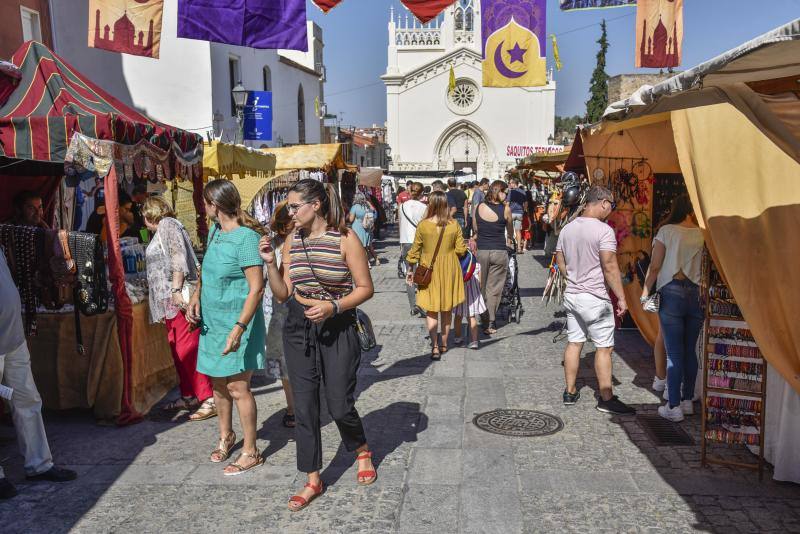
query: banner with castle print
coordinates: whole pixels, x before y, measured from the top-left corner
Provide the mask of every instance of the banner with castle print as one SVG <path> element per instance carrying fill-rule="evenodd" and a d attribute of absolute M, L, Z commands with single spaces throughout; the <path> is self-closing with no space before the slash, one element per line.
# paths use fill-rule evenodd
<path fill-rule="evenodd" d="M 88 46 L 116 52 L 153 58 L 159 58 L 160 40 L 162 26 L 163 0 L 89 0 L 89 21 Z"/>
<path fill-rule="evenodd" d="M 638 0 L 636 32 L 635 64 L 637 68 L 644 67 L 661 68 L 679 66 L 681 62 L 683 31 L 683 0 Z"/>

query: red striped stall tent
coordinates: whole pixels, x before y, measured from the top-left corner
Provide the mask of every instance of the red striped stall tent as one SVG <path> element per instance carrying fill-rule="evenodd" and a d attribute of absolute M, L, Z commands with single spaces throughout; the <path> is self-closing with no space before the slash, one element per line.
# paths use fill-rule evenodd
<path fill-rule="evenodd" d="M 200 194 L 202 190 L 202 136 L 156 122 L 127 106 L 93 83 L 41 43 L 29 41 L 22 45 L 12 57 L 12 63 L 18 69 L 0 69 L 0 78 L 4 78 L 0 93 L 0 197 L 8 201 L 19 189 L 31 189 L 41 193 L 46 206 L 51 205 L 65 172 L 65 159 L 71 140 L 81 141 L 79 134 L 119 149 L 141 147 L 158 153 L 177 169 L 190 153 L 200 157 L 193 178 L 195 190 L 195 206 L 204 223 L 204 211 Z M 131 389 L 133 318 L 132 305 L 125 288 L 125 277 L 120 254 L 117 186 L 118 182 L 117 165 L 109 164 L 104 176 L 105 183 L 106 229 L 108 237 L 108 270 L 114 296 L 120 347 L 123 361 L 123 388 L 118 424 L 127 424 L 140 421 L 142 417 L 133 406 Z M 162 172 L 166 179 L 180 173 Z"/>
<path fill-rule="evenodd" d="M 113 141 L 124 144 L 134 144 L 143 139 L 165 150 L 170 150 L 173 141 L 185 152 L 203 144 L 201 136 L 156 122 L 122 103 L 90 81 L 41 43 L 29 41 L 22 45 L 12 57 L 12 63 L 20 69 L 22 77 L 17 86 L 0 109 L 0 156 L 37 161 L 63 162 L 73 132 L 79 132 L 91 138 Z"/>

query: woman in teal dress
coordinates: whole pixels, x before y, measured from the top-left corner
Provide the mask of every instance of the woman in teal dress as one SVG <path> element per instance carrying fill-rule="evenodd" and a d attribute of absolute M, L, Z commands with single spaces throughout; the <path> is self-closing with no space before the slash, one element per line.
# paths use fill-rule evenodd
<path fill-rule="evenodd" d="M 363 221 L 365 214 L 372 212 L 374 222 L 377 218 L 377 214 L 367 200 L 365 195 L 359 191 L 354 194 L 353 204 L 349 212 L 348 219 L 353 230 L 366 250 L 377 264 L 377 258 L 372 247 L 372 236 L 373 228 L 364 228 Z"/>
<path fill-rule="evenodd" d="M 244 434 L 242 452 L 236 460 L 224 468 L 224 475 L 237 475 L 264 463 L 256 444 L 256 403 L 250 388 L 250 381 L 253 371 L 264 367 L 266 330 L 261 304 L 264 288 L 261 260 L 258 245 L 263 230 L 257 221 L 242 211 L 240 195 L 231 181 L 222 179 L 210 181 L 206 186 L 203 195 L 206 212 L 216 222 L 210 231 L 201 271 L 201 286 L 192 297 L 186 314 L 188 321 L 201 327 L 197 368 L 199 372 L 212 377 L 215 401 L 217 406 L 220 436 L 218 446 L 211 454 L 211 462 L 224 462 L 237 439 L 232 428 L 232 405 L 235 400 Z"/>

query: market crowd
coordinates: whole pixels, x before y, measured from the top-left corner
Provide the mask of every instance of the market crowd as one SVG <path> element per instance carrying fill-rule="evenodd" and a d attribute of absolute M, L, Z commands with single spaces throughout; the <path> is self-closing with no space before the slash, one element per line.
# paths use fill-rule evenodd
<path fill-rule="evenodd" d="M 300 511 L 323 493 L 320 385 L 323 376 L 325 402 L 345 446 L 358 464 L 357 483 L 366 486 L 378 480 L 369 440 L 355 403 L 356 378 L 362 352 L 375 344 L 369 320 L 358 308 L 374 295 L 370 261 L 378 262 L 372 245 L 381 224 L 395 217 L 399 224 L 401 256 L 397 274 L 406 280 L 410 314 L 425 317 L 432 361 L 443 359 L 451 343 L 478 350 L 482 339 L 498 334 L 498 311 L 519 288 L 513 271 L 520 268 L 515 258 L 554 232 L 542 215 L 551 197 L 511 179 L 458 184 L 453 177 L 447 184 L 436 180 L 429 189 L 416 181 L 385 193 L 382 205 L 358 191 L 346 210 L 333 186 L 308 178 L 295 183 L 275 209 L 267 228 L 241 209 L 241 198 L 233 182 L 224 179 L 207 182 L 201 197 L 212 221 L 202 261 L 195 255 L 189 235 L 167 202 L 158 196 L 120 199 L 120 220 L 130 238 L 149 230 L 146 261 L 151 321 L 164 323 L 180 385 L 180 396 L 164 408 L 190 410 L 192 422 L 217 417 L 219 434 L 209 453 L 209 462 L 226 463 L 238 441 L 232 422 L 234 404 L 243 433 L 241 452 L 220 470 L 224 476 L 238 476 L 265 463 L 256 441 L 257 407 L 250 385 L 253 374 L 262 370 L 282 381 L 287 405 L 282 424 L 295 430 L 297 470 L 307 474 L 307 483 L 288 501 L 289 510 Z M 627 415 L 635 412 L 613 394 L 612 376 L 615 318 L 628 310 L 616 256 L 616 234 L 605 222 L 616 207 L 613 192 L 599 185 L 586 190 L 584 206 L 558 233 L 554 247 L 556 267 L 567 277 L 564 297 L 568 341 L 564 356 L 565 384 L 563 403 L 570 406 L 581 399 L 575 383 L 581 350 L 588 339 L 596 345 L 595 370 L 599 386 L 598 411 Z M 655 352 L 668 362 L 657 364 L 653 387 L 668 392 L 659 414 L 675 422 L 692 413 L 697 361 L 694 351 L 702 317 L 698 308 L 699 252 L 704 244 L 687 197 L 678 197 L 656 236 L 641 303 L 646 305 L 656 290 L 662 299 L 659 314 L 663 347 Z M 76 479 L 76 473 L 53 464 L 41 416 L 41 400 L 34 383 L 22 324 L 19 295 L 0 249 L 0 301 L 11 304 L 0 308 L 0 370 L 2 385 L 13 389 L 11 407 L 28 478 L 62 482 Z M 42 198 L 26 192 L 18 197 L 15 225 L 42 226 Z M 0 498 L 12 497 L 16 491 L 0 470 Z M 97 208 L 91 217 L 104 217 Z"/>

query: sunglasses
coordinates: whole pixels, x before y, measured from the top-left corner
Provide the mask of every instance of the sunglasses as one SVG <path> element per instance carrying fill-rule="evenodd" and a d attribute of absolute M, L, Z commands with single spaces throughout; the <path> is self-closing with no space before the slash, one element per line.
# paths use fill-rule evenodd
<path fill-rule="evenodd" d="M 609 202 L 610 205 L 612 210 L 616 209 L 617 204 L 616 203 L 615 201 L 608 199 L 603 199 L 604 201 Z"/>
<path fill-rule="evenodd" d="M 301 202 L 303 203 L 289 204 L 287 205 L 287 209 L 289 213 L 295 213 L 303 206 L 313 203 L 314 202 Z"/>

